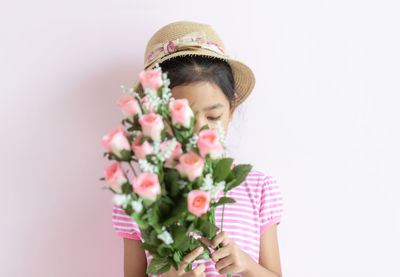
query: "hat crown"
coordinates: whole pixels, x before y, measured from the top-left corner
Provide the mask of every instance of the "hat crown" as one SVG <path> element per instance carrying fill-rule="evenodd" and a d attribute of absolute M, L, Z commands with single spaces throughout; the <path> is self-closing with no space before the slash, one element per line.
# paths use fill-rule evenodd
<path fill-rule="evenodd" d="M 221 39 L 211 25 L 190 21 L 177 21 L 164 26 L 154 33 L 147 44 L 144 57 L 144 62 L 146 65 L 146 60 L 155 45 L 172 41 L 194 32 L 204 32 L 207 41 L 212 42 L 218 44 L 221 48 L 225 49 L 225 46 Z"/>

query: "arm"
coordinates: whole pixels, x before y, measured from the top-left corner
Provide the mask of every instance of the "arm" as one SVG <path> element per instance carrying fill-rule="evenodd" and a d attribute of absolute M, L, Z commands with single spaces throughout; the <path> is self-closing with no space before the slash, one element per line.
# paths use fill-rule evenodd
<path fill-rule="evenodd" d="M 248 270 L 242 272 L 242 276 L 245 277 L 261 276 L 270 277 L 281 277 L 282 275 L 278 242 L 277 233 L 277 226 L 278 225 L 274 224 L 266 229 L 261 236 L 260 241 L 260 247 L 259 264 L 254 261 L 251 257 L 247 255 L 248 264 L 249 264 Z"/>
<path fill-rule="evenodd" d="M 123 238 L 124 242 L 124 277 L 136 277 L 138 276 L 143 277 L 147 277 L 146 271 L 147 267 L 147 262 L 145 253 L 144 249 L 140 248 L 141 240 L 132 239 L 128 238 Z"/>

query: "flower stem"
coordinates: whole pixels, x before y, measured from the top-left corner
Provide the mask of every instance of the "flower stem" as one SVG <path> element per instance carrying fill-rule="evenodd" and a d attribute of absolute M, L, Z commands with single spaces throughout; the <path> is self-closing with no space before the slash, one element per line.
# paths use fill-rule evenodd
<path fill-rule="evenodd" d="M 221 232 L 223 229 L 223 222 L 224 212 L 225 204 L 223 204 L 222 212 L 221 227 Z M 231 277 L 231 274 L 227 274 L 228 277 Z M 226 192 L 224 192 L 224 197 L 226 197 Z"/>
<path fill-rule="evenodd" d="M 128 163 L 132 170 L 135 176 L 136 178 L 137 176 L 137 174 L 132 165 L 129 161 Z"/>

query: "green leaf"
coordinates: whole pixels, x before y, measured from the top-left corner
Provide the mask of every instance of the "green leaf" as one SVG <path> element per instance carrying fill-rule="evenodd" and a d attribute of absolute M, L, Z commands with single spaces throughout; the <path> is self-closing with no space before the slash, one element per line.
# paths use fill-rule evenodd
<path fill-rule="evenodd" d="M 239 185 L 243 182 L 251 170 L 252 169 L 252 165 L 248 164 L 240 164 L 242 165 L 238 165 L 233 168 L 232 172 L 235 177 L 234 180 L 230 181 L 225 187 L 224 192 L 226 192 Z"/>
<path fill-rule="evenodd" d="M 124 149 L 120 151 L 121 156 L 121 160 L 124 161 L 130 161 L 132 154 L 132 152 L 133 151 Z"/>
<path fill-rule="evenodd" d="M 222 158 L 216 165 L 214 171 L 214 176 L 215 182 L 219 182 L 223 180 L 227 177 L 231 170 L 231 166 L 233 162 L 233 159 L 231 158 Z"/>
<path fill-rule="evenodd" d="M 124 182 L 126 183 L 123 183 L 121 187 L 122 189 L 123 194 L 128 194 L 132 193 L 133 189 L 131 184 L 128 182 Z"/>
<path fill-rule="evenodd" d="M 198 218 L 196 229 L 201 232 L 199 234 L 207 238 L 212 239 L 215 235 L 219 228 L 207 220 L 200 217 L 201 218 Z"/>
<path fill-rule="evenodd" d="M 147 221 L 144 220 L 142 216 L 142 213 L 134 213 L 133 212 L 132 217 L 137 224 L 138 224 L 141 229 L 147 229 L 149 225 L 148 225 Z"/>
<path fill-rule="evenodd" d="M 165 226 L 167 227 L 172 224 L 176 222 L 177 222 L 184 217 L 186 212 L 187 212 L 187 199 L 185 198 L 180 198 L 177 202 L 177 206 L 173 209 L 171 214 L 170 217 L 165 220 L 161 223 L 161 226 Z"/>
<path fill-rule="evenodd" d="M 169 169 L 171 170 L 166 170 L 164 179 L 167 187 L 167 189 L 172 197 L 174 197 L 178 194 L 179 190 L 179 186 L 178 181 L 180 177 L 180 176 L 179 172 L 175 169 Z"/>
<path fill-rule="evenodd" d="M 165 257 L 167 257 L 172 255 L 172 251 L 165 243 L 161 243 L 158 247 L 158 249 L 157 249 L 160 256 Z"/>
<path fill-rule="evenodd" d="M 214 205 L 217 206 L 229 203 L 234 203 L 236 202 L 235 199 L 227 197 L 221 197 L 217 203 Z"/>
<path fill-rule="evenodd" d="M 157 276 L 168 271 L 169 270 L 172 263 L 168 257 L 164 257 L 162 258 L 153 258 L 147 268 L 146 273 L 148 274 L 157 275 Z"/>
<path fill-rule="evenodd" d="M 140 247 L 140 248 L 148 250 L 150 253 L 151 254 L 157 252 L 157 247 L 146 242 L 145 242 L 141 244 Z"/>
<path fill-rule="evenodd" d="M 174 242 L 172 243 L 172 247 L 178 250 L 185 251 L 190 247 L 190 239 L 188 235 L 187 236 L 187 231 L 184 225 L 179 225 L 181 226 L 174 225 L 172 229 L 171 227 L 171 234 L 173 238 Z"/>
<path fill-rule="evenodd" d="M 208 129 L 209 129 L 209 128 L 208 124 L 204 125 L 203 125 L 198 132 L 199 133 L 203 130 Z"/>

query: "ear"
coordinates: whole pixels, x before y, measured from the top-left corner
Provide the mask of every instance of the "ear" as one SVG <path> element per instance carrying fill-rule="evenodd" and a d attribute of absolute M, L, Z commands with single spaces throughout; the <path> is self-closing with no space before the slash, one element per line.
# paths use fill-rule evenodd
<path fill-rule="evenodd" d="M 237 103 L 237 95 L 235 92 L 234 97 L 233 106 L 230 110 L 229 121 L 232 121 L 234 112 L 235 111 L 237 106 L 236 107 Z"/>

